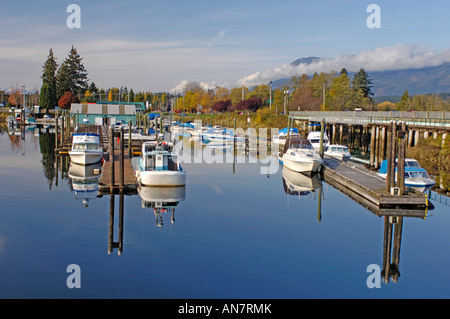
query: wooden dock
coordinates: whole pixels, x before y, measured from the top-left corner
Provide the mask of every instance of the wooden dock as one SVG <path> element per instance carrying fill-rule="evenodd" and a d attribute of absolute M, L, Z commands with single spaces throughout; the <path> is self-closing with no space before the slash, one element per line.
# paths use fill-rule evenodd
<path fill-rule="evenodd" d="M 324 162 L 322 171 L 324 181 L 341 191 L 356 201 L 375 212 L 382 209 L 393 208 L 425 208 L 429 206 L 427 195 L 419 192 L 409 192 L 404 195 L 392 195 L 386 191 L 386 183 L 383 179 L 363 170 L 352 164 L 339 161 L 335 159 L 324 157 Z"/>

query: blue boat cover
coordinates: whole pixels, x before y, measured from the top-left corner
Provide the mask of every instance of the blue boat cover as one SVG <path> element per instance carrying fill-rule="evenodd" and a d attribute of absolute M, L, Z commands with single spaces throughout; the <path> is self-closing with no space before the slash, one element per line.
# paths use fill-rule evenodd
<path fill-rule="evenodd" d="M 282 133 L 287 134 L 288 128 L 283 128 L 285 129 L 281 129 L 279 132 L 280 134 Z M 298 133 L 298 129 L 294 128 L 290 128 L 290 132 L 297 133 Z"/>

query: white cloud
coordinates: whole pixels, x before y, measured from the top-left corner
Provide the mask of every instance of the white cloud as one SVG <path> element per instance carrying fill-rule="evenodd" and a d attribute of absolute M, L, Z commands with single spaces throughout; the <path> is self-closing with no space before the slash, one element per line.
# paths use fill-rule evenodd
<path fill-rule="evenodd" d="M 227 31 L 221 31 L 209 42 L 208 47 L 208 48 L 212 47 L 212 46 L 215 42 L 220 40 L 225 36 L 226 32 Z"/>
<path fill-rule="evenodd" d="M 415 45 L 400 44 L 390 47 L 381 47 L 371 50 L 363 51 L 353 55 L 341 55 L 334 58 L 322 58 L 318 61 L 308 65 L 302 64 L 295 66 L 287 64 L 275 68 L 257 72 L 242 78 L 237 81 L 239 85 L 252 86 L 283 78 L 288 78 L 300 74 L 306 74 L 311 75 L 315 73 L 336 71 L 339 72 L 342 68 L 346 68 L 350 72 L 354 72 L 363 67 L 367 71 L 372 71 L 395 70 L 409 68 L 417 68 L 433 66 L 437 66 L 446 62 L 450 62 L 450 50 L 438 53 L 428 50 L 425 45 Z"/>

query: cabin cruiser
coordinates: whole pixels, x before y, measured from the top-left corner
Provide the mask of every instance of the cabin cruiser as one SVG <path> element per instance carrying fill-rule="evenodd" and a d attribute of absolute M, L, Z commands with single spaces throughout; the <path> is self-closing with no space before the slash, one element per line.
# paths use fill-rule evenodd
<path fill-rule="evenodd" d="M 347 162 L 350 158 L 351 157 L 351 153 L 349 151 L 347 146 L 343 145 L 342 145 L 333 144 L 328 146 L 326 151 L 324 151 L 324 155 L 343 161 Z"/>
<path fill-rule="evenodd" d="M 288 128 L 283 128 L 285 129 L 280 130 L 278 135 L 274 135 L 272 139 L 272 141 L 276 143 L 281 145 L 285 145 L 287 137 Z M 298 129 L 294 128 L 290 128 L 289 131 L 289 136 L 292 137 L 300 137 Z"/>
<path fill-rule="evenodd" d="M 308 140 L 303 139 L 296 137 L 292 138 L 289 138 L 284 147 L 284 149 L 279 159 L 283 166 L 288 168 L 296 172 L 308 174 L 312 174 L 318 172 L 321 168 L 323 161 L 321 157 Z"/>
<path fill-rule="evenodd" d="M 73 135 L 72 148 L 69 152 L 70 159 L 72 163 L 83 165 L 88 165 L 97 163 L 101 161 L 103 157 L 104 153 L 102 148 L 101 148 L 99 135 L 94 133 L 77 133 Z"/>
<path fill-rule="evenodd" d="M 308 134 L 307 138 L 310 142 L 316 151 L 320 151 L 320 144 L 321 132 L 319 131 L 313 131 Z M 323 150 L 326 151 L 329 145 L 329 140 L 327 134 L 324 133 L 323 140 Z"/>
<path fill-rule="evenodd" d="M 414 189 L 420 192 L 424 192 L 429 189 L 437 183 L 430 177 L 425 169 L 421 167 L 419 163 L 415 159 L 405 158 L 405 187 Z M 387 175 L 387 169 L 388 159 L 382 161 L 378 175 L 379 176 L 385 179 Z M 397 163 L 398 159 L 396 159 L 395 178 L 396 183 L 397 181 Z"/>
<path fill-rule="evenodd" d="M 173 152 L 173 144 L 169 142 L 155 141 L 151 142 L 147 141 L 143 143 L 141 155 L 137 163 L 136 177 L 138 182 L 141 186 L 184 186 L 186 182 L 186 173 L 177 161 L 177 154 Z"/>

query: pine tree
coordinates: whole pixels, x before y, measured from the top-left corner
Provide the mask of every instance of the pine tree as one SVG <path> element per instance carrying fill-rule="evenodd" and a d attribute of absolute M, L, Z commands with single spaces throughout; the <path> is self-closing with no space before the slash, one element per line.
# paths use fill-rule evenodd
<path fill-rule="evenodd" d="M 353 79 L 352 82 L 352 87 L 357 93 L 360 89 L 362 92 L 364 97 L 368 97 L 371 99 L 374 94 L 371 92 L 372 82 L 364 68 L 361 68 L 358 73 L 355 74 Z"/>
<path fill-rule="evenodd" d="M 69 70 L 65 62 L 63 62 L 58 69 L 56 76 L 56 86 L 57 88 L 56 93 L 56 97 L 58 101 L 65 93 L 66 92 L 71 91 L 71 87 Z"/>
<path fill-rule="evenodd" d="M 88 82 L 87 73 L 82 62 L 83 58 L 79 56 L 77 49 L 73 46 L 69 53 L 69 55 L 64 61 L 64 63 L 67 68 L 69 78 L 68 81 L 69 87 L 69 91 L 70 91 L 76 94 L 84 94 L 88 86 Z"/>
<path fill-rule="evenodd" d="M 40 98 L 40 106 L 44 108 L 54 108 L 57 104 L 57 91 L 56 74 L 58 65 L 54 56 L 52 48 L 51 50 L 50 48 L 48 57 L 43 66 L 43 73 L 41 77 L 43 82 L 41 89 Z"/>

